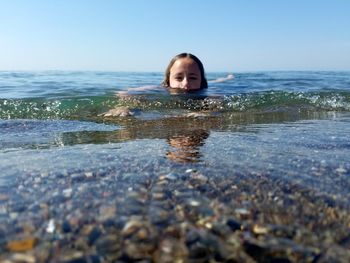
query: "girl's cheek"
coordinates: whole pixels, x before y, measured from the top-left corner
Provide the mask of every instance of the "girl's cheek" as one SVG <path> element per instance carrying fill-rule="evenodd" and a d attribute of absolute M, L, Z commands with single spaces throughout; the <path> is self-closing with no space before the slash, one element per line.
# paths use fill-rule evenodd
<path fill-rule="evenodd" d="M 176 87 L 174 88 L 179 87 L 179 85 L 180 85 L 178 81 L 174 80 L 173 80 L 171 81 L 170 82 L 170 87 Z"/>

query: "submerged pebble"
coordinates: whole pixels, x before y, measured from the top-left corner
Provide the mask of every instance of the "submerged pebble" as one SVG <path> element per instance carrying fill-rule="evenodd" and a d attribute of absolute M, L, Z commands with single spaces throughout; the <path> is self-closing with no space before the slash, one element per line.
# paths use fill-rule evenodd
<path fill-rule="evenodd" d="M 1 196 L 0 231 L 0 261 L 17 262 L 189 262 L 317 262 L 326 262 L 335 260 L 339 254 L 345 259 L 349 258 L 348 246 L 350 219 L 348 207 L 341 205 L 337 199 L 319 196 L 301 187 L 272 180 L 263 174 L 239 175 L 212 177 L 197 169 L 187 169 L 183 174 L 174 172 L 157 174 L 147 173 L 143 175 L 121 173 L 114 170 L 81 172 L 67 171 L 65 176 L 51 174 L 40 182 L 39 191 L 29 191 L 31 185 L 35 185 L 39 182 L 27 177 L 17 183 L 27 186 L 14 194 L 22 197 L 15 203 L 10 193 Z M 100 176 L 98 181 L 85 179 Z"/>
<path fill-rule="evenodd" d="M 9 251 L 18 252 L 24 252 L 33 249 L 37 241 L 36 238 L 30 237 L 28 238 L 27 238 L 19 240 L 14 240 L 7 242 L 7 244 L 6 246 Z"/>

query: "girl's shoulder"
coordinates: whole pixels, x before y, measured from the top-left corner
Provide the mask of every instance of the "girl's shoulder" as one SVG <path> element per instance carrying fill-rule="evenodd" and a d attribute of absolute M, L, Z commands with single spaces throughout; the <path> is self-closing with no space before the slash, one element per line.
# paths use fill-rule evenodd
<path fill-rule="evenodd" d="M 127 88 L 128 89 L 121 91 L 119 91 L 115 94 L 119 97 L 121 97 L 129 95 L 137 95 L 150 93 L 157 92 L 155 93 L 164 92 L 167 90 L 163 87 L 158 85 L 148 85 L 146 86 L 137 87 L 133 87 Z"/>

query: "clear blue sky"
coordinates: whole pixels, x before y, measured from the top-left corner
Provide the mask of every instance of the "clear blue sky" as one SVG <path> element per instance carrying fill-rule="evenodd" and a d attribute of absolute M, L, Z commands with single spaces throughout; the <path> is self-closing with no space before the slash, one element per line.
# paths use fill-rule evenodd
<path fill-rule="evenodd" d="M 295 0 L 291 1 L 279 0 L 179 0 L 174 1 L 160 0 L 0 0 L 0 70 L 100 70 L 123 71 L 163 71 L 172 57 L 180 52 L 190 52 L 198 56 L 203 62 L 207 72 L 220 71 L 291 70 L 350 70 L 350 0 Z"/>

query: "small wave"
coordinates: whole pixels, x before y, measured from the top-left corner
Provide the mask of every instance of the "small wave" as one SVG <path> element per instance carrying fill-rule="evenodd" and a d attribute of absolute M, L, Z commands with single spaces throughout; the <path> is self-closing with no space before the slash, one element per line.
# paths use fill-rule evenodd
<path fill-rule="evenodd" d="M 350 93 L 325 92 L 315 93 L 293 92 L 271 91 L 269 92 L 253 93 L 227 96 L 225 105 L 227 110 L 242 111 L 254 111 L 279 110 L 293 108 L 321 110 L 344 111 L 350 110 Z"/>
<path fill-rule="evenodd" d="M 297 92 L 271 91 L 265 92 L 258 92 L 244 93 L 232 95 L 214 96 L 191 96 L 187 95 L 177 96 L 150 96 L 131 97 L 123 101 L 124 105 L 148 110 L 159 109 L 183 109 L 194 110 L 233 111 L 237 112 L 253 111 L 257 111 L 261 112 L 275 110 L 288 110 L 292 108 L 315 110 L 346 111 L 350 110 L 350 92 L 317 92 L 313 93 Z"/>
<path fill-rule="evenodd" d="M 231 112 L 261 112 L 280 111 L 301 110 L 305 109 L 309 110 L 338 111 L 350 111 L 350 93 L 345 91 L 309 92 L 310 93 L 298 92 L 269 91 L 265 92 L 255 92 L 213 97 L 204 95 L 196 96 L 184 94 L 180 96 L 171 96 L 152 94 L 137 95 L 119 99 L 113 96 L 96 96 L 75 98 L 47 99 L 36 98 L 32 99 L 4 99 L 0 100 L 0 119 L 70 119 L 86 117 L 95 117 L 99 114 L 109 109 L 119 106 L 125 106 L 146 111 L 151 110 L 156 110 L 160 112 L 172 109 L 183 109 L 196 111 L 205 110 Z"/>
<path fill-rule="evenodd" d="M 81 118 L 82 117 L 96 116 L 100 110 L 115 107 L 117 102 L 114 98 L 96 97 L 87 97 L 85 98 L 74 98 L 52 99 L 6 99 L 0 100 L 0 118 L 3 119 L 73 119 L 77 117 Z"/>

